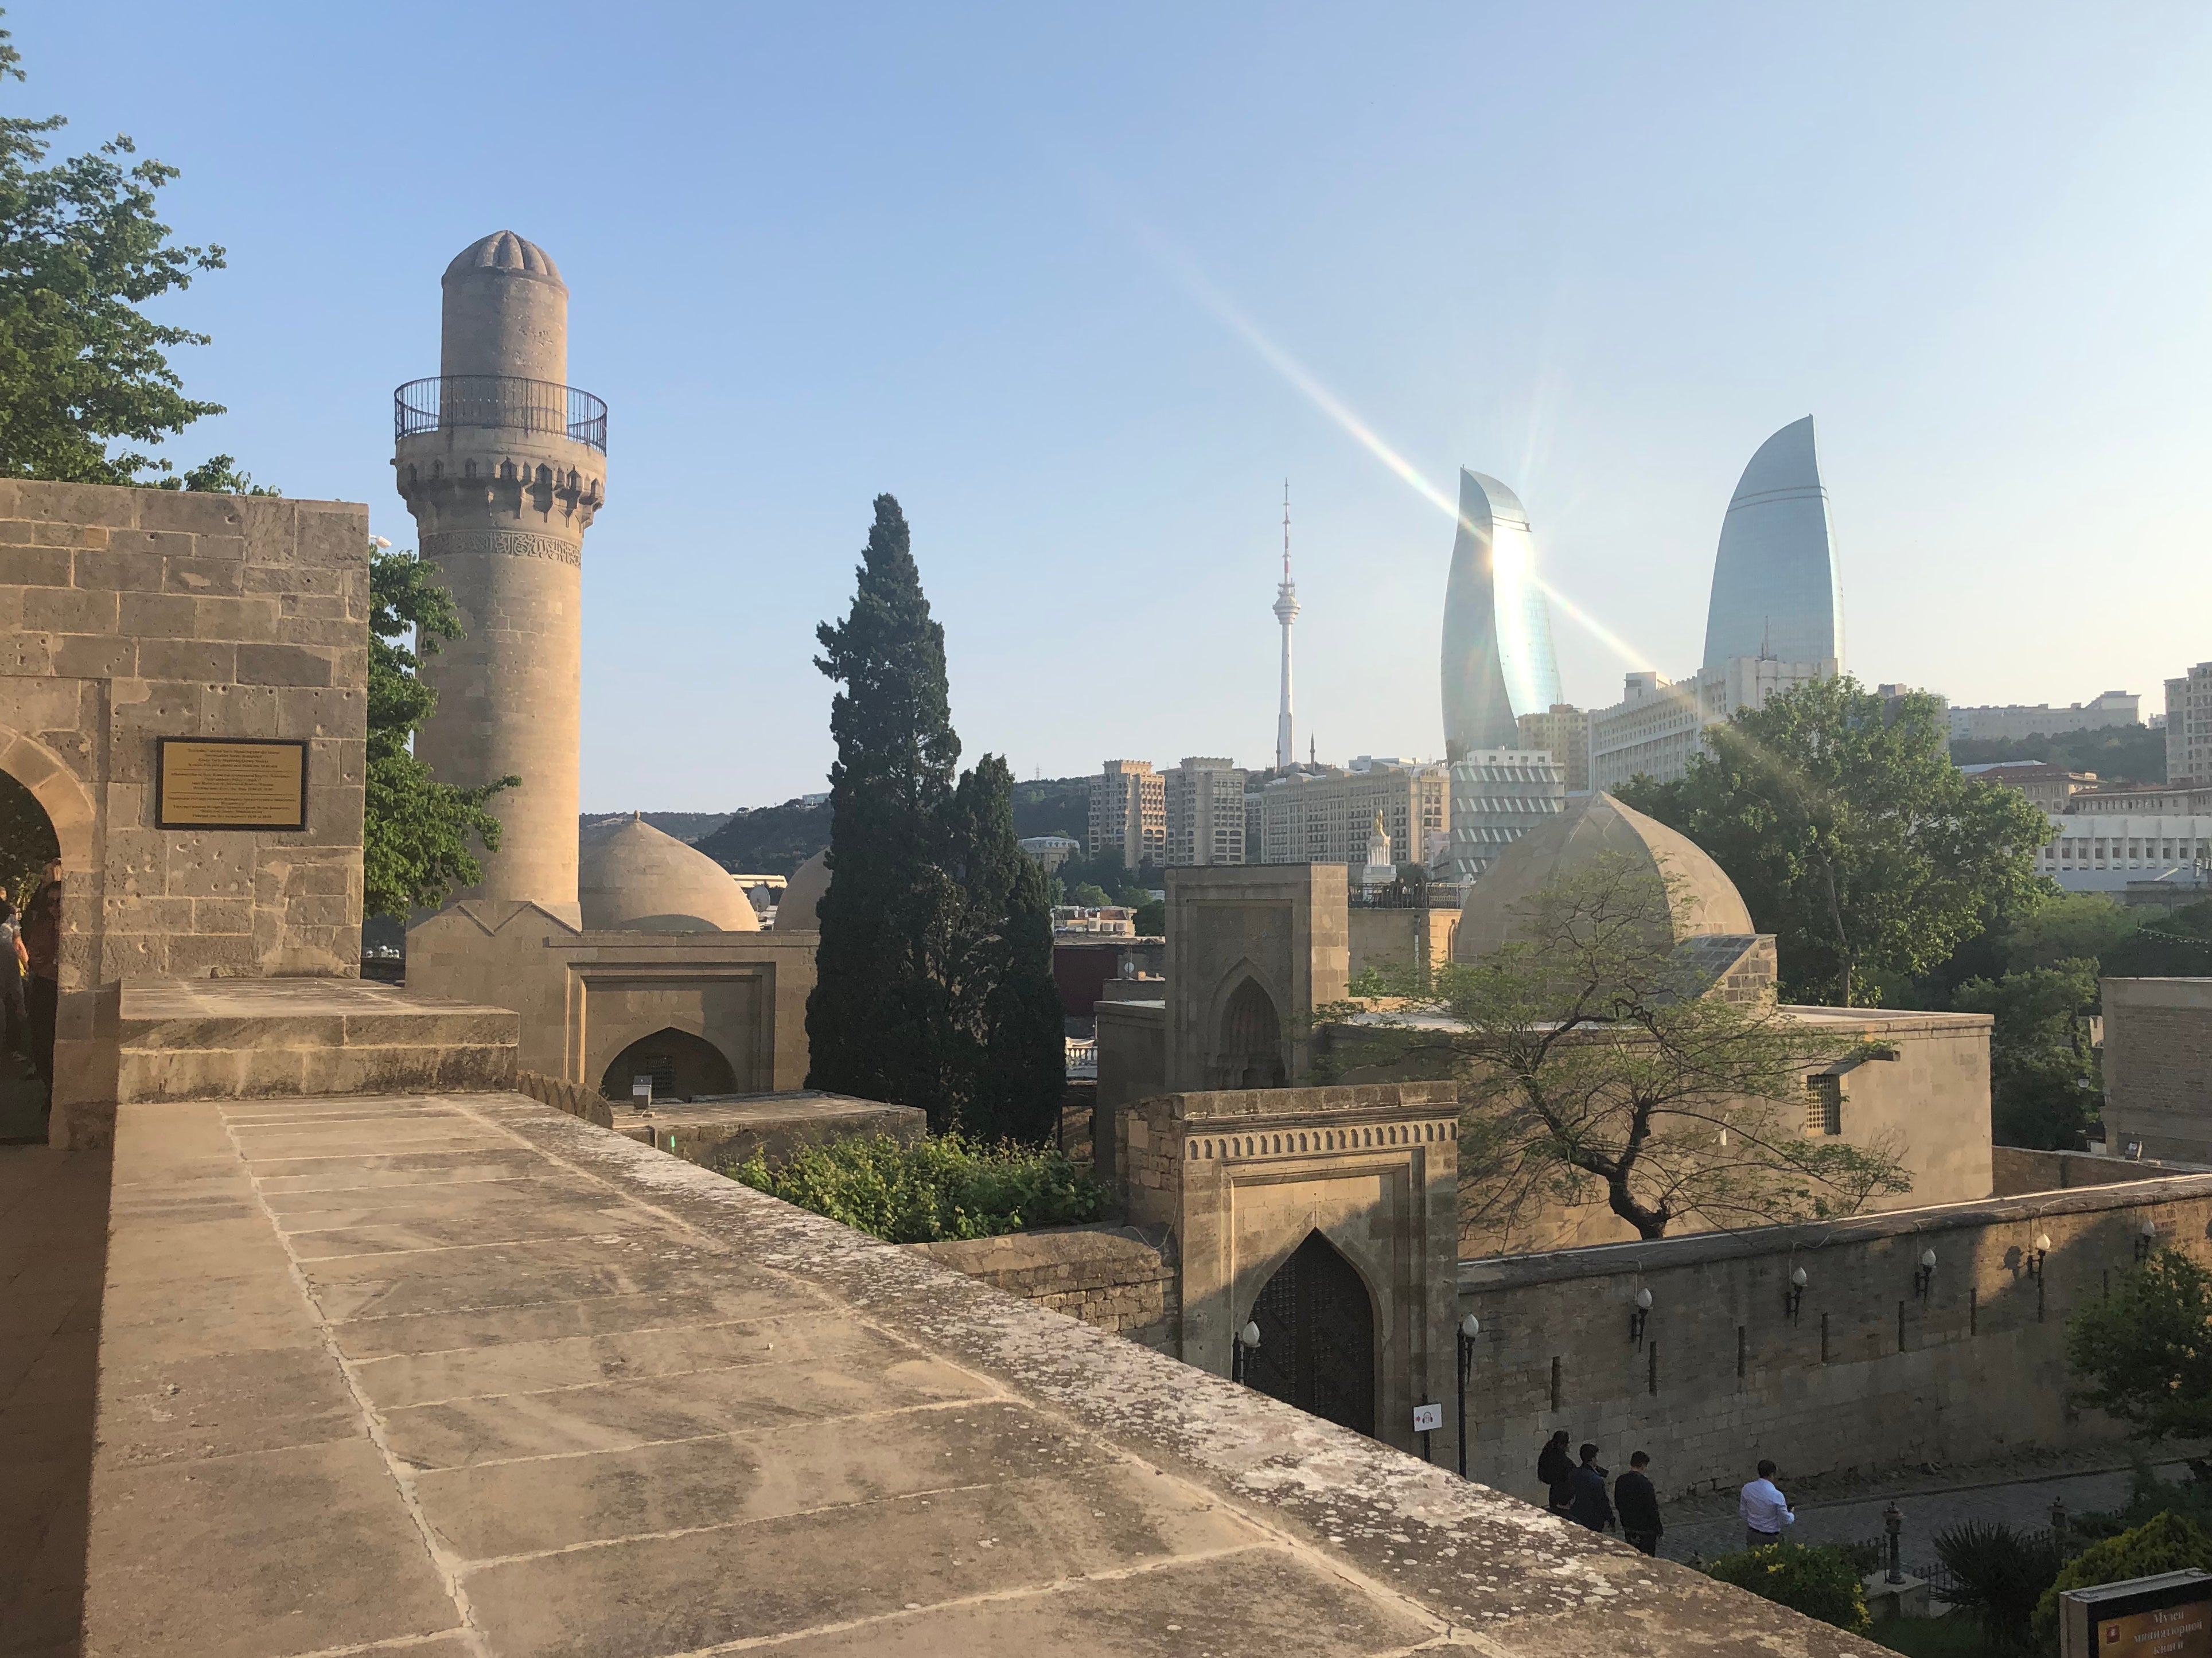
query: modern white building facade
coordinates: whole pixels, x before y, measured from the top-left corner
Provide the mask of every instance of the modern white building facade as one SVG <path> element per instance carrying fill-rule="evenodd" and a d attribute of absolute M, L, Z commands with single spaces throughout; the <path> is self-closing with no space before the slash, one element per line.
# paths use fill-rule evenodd
<path fill-rule="evenodd" d="M 2035 736 L 2053 736 L 2081 731 L 2140 723 L 2140 699 L 2136 694 L 2109 690 L 2089 702 L 2056 708 L 2046 705 L 2013 705 L 1949 708 L 1948 732 L 1952 740 L 2019 740 Z"/>
<path fill-rule="evenodd" d="M 2133 884 L 2154 881 L 2179 885 L 2204 886 L 2212 877 L 2212 815 L 2130 815 L 2076 812 L 2050 815 L 2054 837 L 2038 852 L 2036 868 L 2067 890 L 2122 893 Z"/>
<path fill-rule="evenodd" d="M 1452 763 L 1449 769 L 1449 847 L 1445 868 L 1433 872 L 1441 878 L 1464 884 L 1478 879 L 1509 846 L 1565 809 L 1567 792 L 1565 763 L 1546 750 L 1479 750 Z"/>
<path fill-rule="evenodd" d="M 1819 474 L 1813 418 L 1809 415 L 1775 433 L 1755 452 L 1741 476 L 1725 516 L 1716 556 L 1703 666 L 1719 669 L 1737 659 L 1770 658 L 1792 663 L 1839 662 L 1844 656 L 1841 588 L 1833 548 L 1828 497 Z"/>
<path fill-rule="evenodd" d="M 1443 708 L 1448 757 L 1455 759 L 1476 749 L 1516 747 L 1518 715 L 1545 710 L 1563 701 L 1545 592 L 1537 577 L 1536 549 L 1525 509 L 1516 496 L 1498 480 L 1462 469 L 1460 475 L 1460 513 L 1447 587 L 1443 635 Z"/>
<path fill-rule="evenodd" d="M 1835 677 L 1839 665 L 1832 659 L 1814 662 L 1793 662 L 1753 657 L 1732 659 L 1681 682 L 1670 682 L 1649 670 L 1626 675 L 1622 701 L 1589 713 L 1589 780 L 1594 791 L 1613 791 L 1638 775 L 1670 782 L 1685 775 L 1692 756 L 1708 750 L 1707 731 L 1741 708 L 1759 708 L 1778 692 L 1812 680 Z"/>
<path fill-rule="evenodd" d="M 1166 864 L 1183 867 L 1243 864 L 1245 860 L 1245 798 L 1247 773 L 1225 757 L 1188 756 L 1164 774 L 1164 802 L 1166 823 Z"/>
<path fill-rule="evenodd" d="M 2212 661 L 2195 665 L 2185 675 L 2166 681 L 2166 730 L 2168 785 L 2186 786 L 2212 783 Z"/>

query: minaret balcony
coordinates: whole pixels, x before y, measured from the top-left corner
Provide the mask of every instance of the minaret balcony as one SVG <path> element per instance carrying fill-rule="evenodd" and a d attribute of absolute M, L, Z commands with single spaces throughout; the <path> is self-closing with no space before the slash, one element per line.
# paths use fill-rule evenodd
<path fill-rule="evenodd" d="M 395 440 L 453 428 L 497 428 L 563 437 L 605 454 L 607 446 L 608 407 L 603 399 L 579 388 L 551 382 L 507 376 L 455 375 L 423 378 L 404 384 L 394 393 Z"/>

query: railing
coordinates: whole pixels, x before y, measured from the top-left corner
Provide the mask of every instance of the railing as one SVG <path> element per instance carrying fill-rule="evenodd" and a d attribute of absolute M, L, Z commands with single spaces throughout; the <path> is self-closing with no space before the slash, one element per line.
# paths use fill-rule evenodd
<path fill-rule="evenodd" d="M 514 377 L 482 375 L 428 377 L 402 385 L 394 393 L 395 438 L 401 439 L 442 429 L 470 428 L 503 428 L 562 435 L 606 452 L 608 407 L 600 398 L 570 386 Z"/>
<path fill-rule="evenodd" d="M 1071 1079 L 1096 1079 L 1097 1073 L 1097 1044 L 1094 1039 L 1065 1038 L 1066 1057 L 1066 1076 Z"/>

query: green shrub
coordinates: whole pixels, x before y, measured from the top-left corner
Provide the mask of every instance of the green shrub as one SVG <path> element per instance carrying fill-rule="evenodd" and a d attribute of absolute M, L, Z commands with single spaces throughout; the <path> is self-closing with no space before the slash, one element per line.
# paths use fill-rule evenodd
<path fill-rule="evenodd" d="M 2056 1651 L 2058 1632 L 2057 1597 L 2067 1590 L 2116 1582 L 2168 1571 L 2192 1569 L 2212 1570 L 2212 1536 L 2179 1513 L 2166 1512 L 2132 1529 L 2096 1544 L 2066 1564 L 2039 1599 L 2034 1615 L 2035 1640 L 2047 1649 Z"/>
<path fill-rule="evenodd" d="M 1709 1575 L 1851 1633 L 1863 1635 L 1871 1631 L 1872 1621 L 1859 1572 L 1844 1549 L 1828 1546 L 1802 1546 L 1784 1541 L 1723 1556 L 1708 1567 Z"/>
<path fill-rule="evenodd" d="M 1939 1533 L 1934 1540 L 1937 1552 L 1957 1582 L 1957 1588 L 1936 1591 L 1942 1599 L 1972 1613 L 1991 1652 L 2011 1653 L 2028 1648 L 2032 1621 L 2040 1597 L 2057 1576 L 2062 1564 L 2058 1544 L 2048 1535 L 2026 1536 L 2008 1524 L 1970 1521 Z"/>
<path fill-rule="evenodd" d="M 984 1146 L 949 1133 L 908 1145 L 884 1135 L 857 1137 L 801 1148 L 773 1169 L 760 1153 L 726 1173 L 748 1186 L 889 1242 L 902 1243 L 992 1236 L 1035 1227 L 1095 1221 L 1103 1211 L 1104 1188 L 1058 1151 L 1004 1144 Z"/>

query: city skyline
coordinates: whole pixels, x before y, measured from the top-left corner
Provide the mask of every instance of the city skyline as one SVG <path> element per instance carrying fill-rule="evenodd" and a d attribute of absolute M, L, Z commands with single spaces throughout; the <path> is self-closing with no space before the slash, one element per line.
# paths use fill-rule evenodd
<path fill-rule="evenodd" d="M 1440 756 L 1437 679 L 1451 480 L 1461 464 L 1510 481 L 1539 525 L 1565 700 L 1603 706 L 1632 667 L 1680 674 L 1698 660 L 1716 538 L 1744 456 L 1785 422 L 1817 410 L 1856 671 L 1978 704 L 2072 702 L 2118 685 L 2145 696 L 2212 651 L 2193 630 L 2212 595 L 2193 473 L 2212 427 L 2195 393 L 2212 358 L 2196 276 L 2212 252 L 2212 186 L 2188 163 L 2212 133 L 2196 90 L 2212 59 L 2205 18 L 2177 6 L 2100 19 L 1876 11 L 1829 17 L 1614 12 L 1581 25 L 1423 6 L 1352 26 L 1315 10 L 1081 20 L 970 9 L 920 18 L 750 17 L 672 5 L 609 30 L 561 3 L 504 48 L 514 76 L 560 85 L 589 34 L 591 141 L 570 147 L 561 185 L 495 206 L 438 181 L 489 172 L 507 152 L 506 112 L 468 57 L 418 51 L 453 16 L 416 3 L 300 27 L 267 3 L 210 3 L 181 37 L 146 0 L 10 12 L 27 73 L 11 111 L 67 115 L 63 155 L 123 131 L 184 175 L 161 202 L 179 241 L 225 243 L 230 264 L 152 308 L 215 343 L 175 354 L 187 391 L 229 406 L 165 451 L 188 465 L 221 450 L 295 497 L 367 501 L 374 531 L 414 544 L 388 466 L 392 387 L 430 371 L 435 297 L 400 279 L 502 228 L 543 245 L 575 291 L 574 380 L 614 405 L 609 460 L 619 486 L 586 555 L 582 804 L 591 811 L 757 805 L 817 789 L 830 753 L 812 626 L 843 612 L 873 493 L 899 495 L 947 648 L 965 753 L 1006 752 L 1019 774 L 1082 775 L 1104 754 L 1270 754 L 1281 479 L 1298 492 L 1297 747 Z M 2159 569 L 2160 605 L 2084 603 L 2084 568 Z M 329 64 L 380 88 L 371 118 L 337 119 L 326 92 Z M 1517 73 L 1474 106 L 1456 91 L 1501 60 Z M 201 89 L 243 79 L 263 95 L 211 102 Z M 1078 689 L 1110 665 L 1111 697 Z"/>

